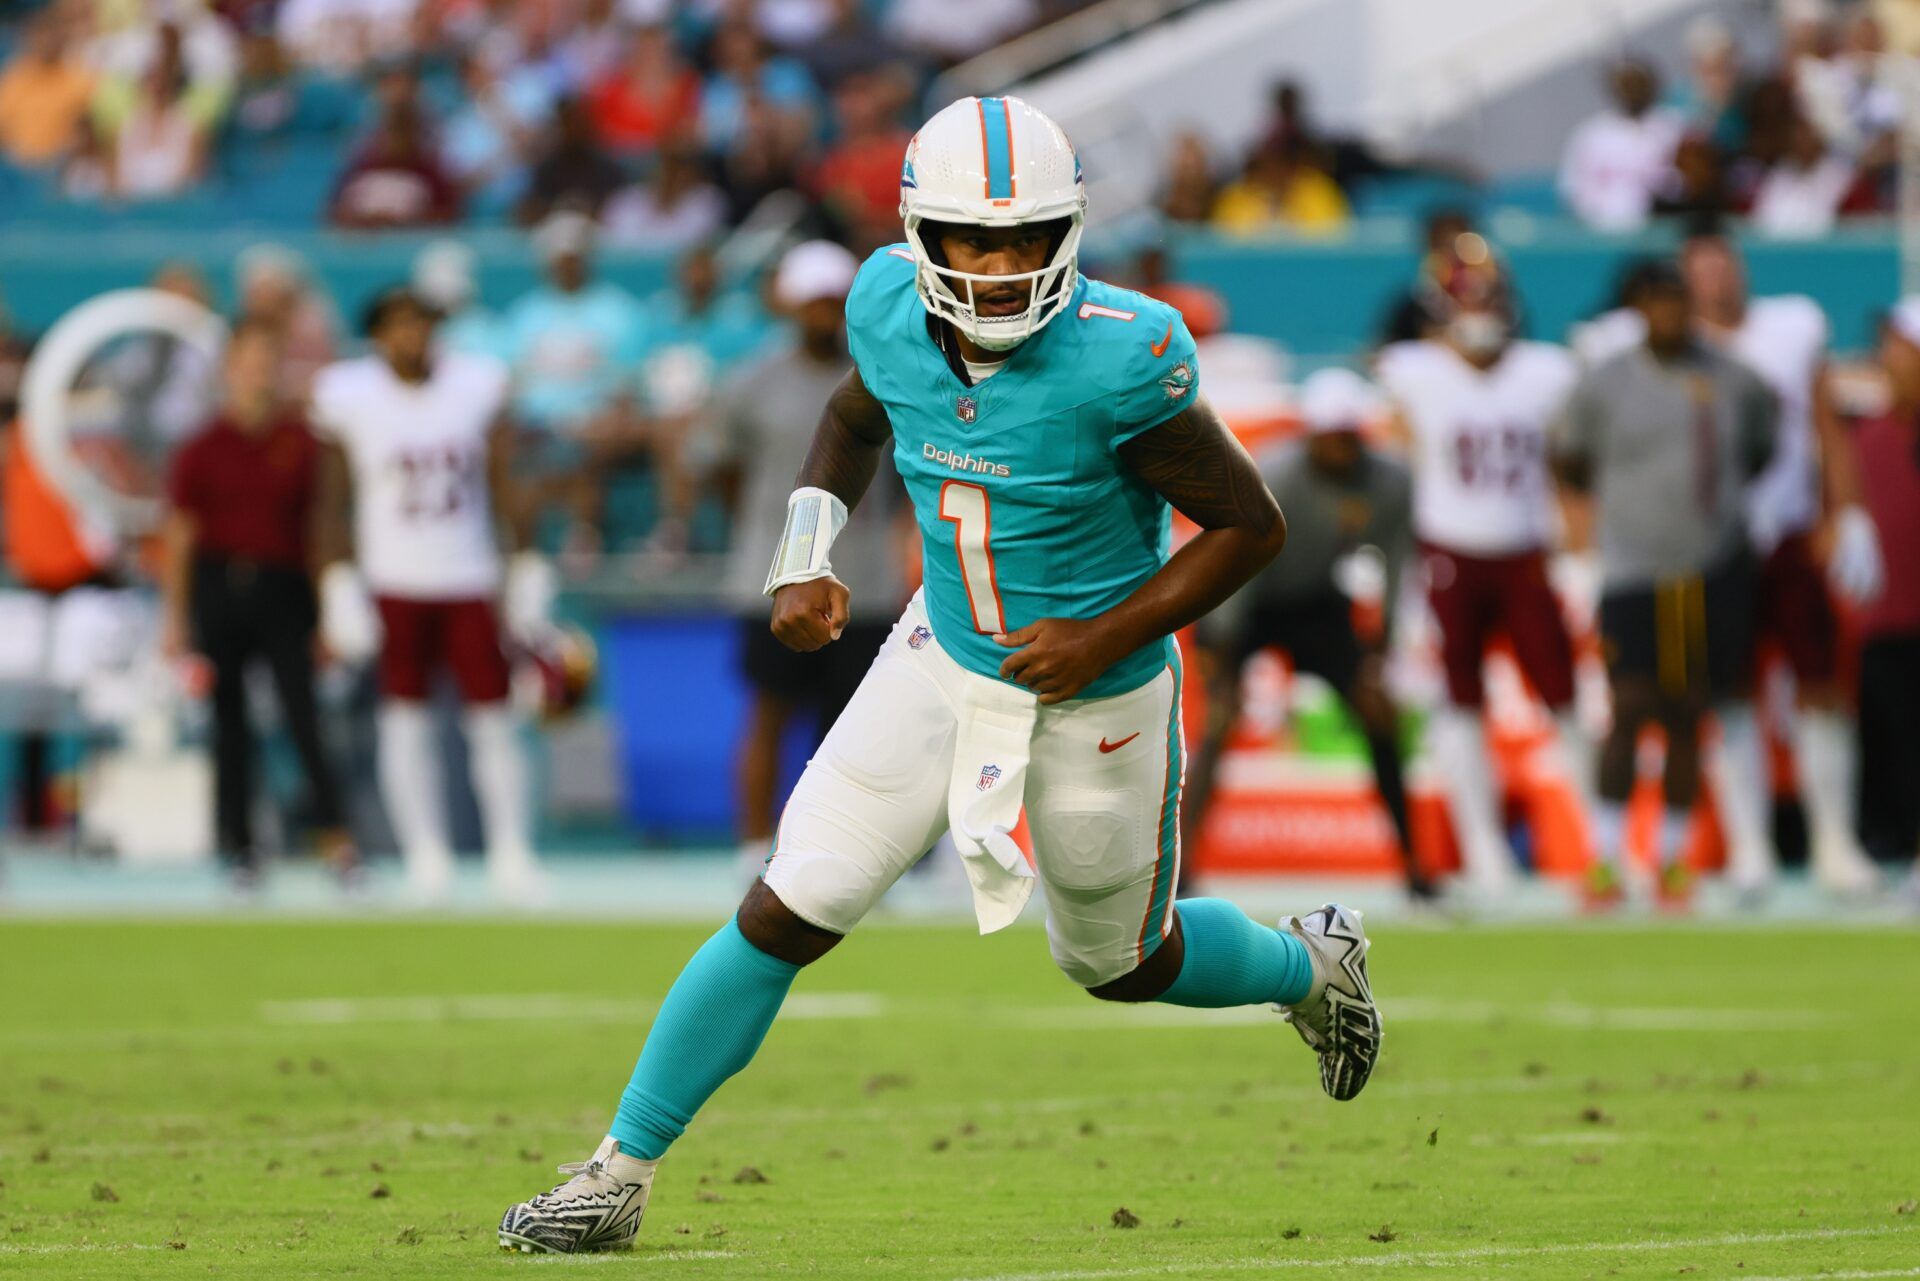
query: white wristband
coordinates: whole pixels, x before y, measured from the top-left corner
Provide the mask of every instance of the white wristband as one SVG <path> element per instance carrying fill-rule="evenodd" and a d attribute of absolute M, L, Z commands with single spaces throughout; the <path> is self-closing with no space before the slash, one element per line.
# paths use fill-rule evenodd
<path fill-rule="evenodd" d="M 831 574 L 829 556 L 832 544 L 846 524 L 848 513 L 845 504 L 832 493 L 816 487 L 804 487 L 793 492 L 789 499 L 787 519 L 763 592 L 770 597 L 780 586 L 814 580 Z"/>

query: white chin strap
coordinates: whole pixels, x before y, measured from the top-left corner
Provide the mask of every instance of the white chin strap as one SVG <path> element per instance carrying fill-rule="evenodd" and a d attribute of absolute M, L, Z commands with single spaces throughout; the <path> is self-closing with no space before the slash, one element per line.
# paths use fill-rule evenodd
<path fill-rule="evenodd" d="M 1037 308 L 1031 305 L 1023 311 L 1009 316 L 973 316 L 969 336 L 982 348 L 995 351 L 1009 350 L 1019 345 L 1041 328 L 1051 316 L 1041 317 L 1036 315 Z"/>

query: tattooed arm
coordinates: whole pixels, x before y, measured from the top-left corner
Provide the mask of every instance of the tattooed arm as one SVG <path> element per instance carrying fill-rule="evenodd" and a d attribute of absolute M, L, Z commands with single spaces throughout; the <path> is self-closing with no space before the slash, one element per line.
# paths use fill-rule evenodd
<path fill-rule="evenodd" d="M 1217 607 L 1278 555 L 1287 539 L 1285 519 L 1249 454 L 1205 401 L 1198 401 L 1181 414 L 1120 446 L 1121 461 L 1202 529 L 1158 573 L 1113 611 L 1142 644 L 1180 629 Z"/>
<path fill-rule="evenodd" d="M 838 496 L 851 512 L 864 494 L 877 469 L 881 453 L 891 439 L 891 426 L 883 405 L 866 389 L 857 369 L 851 370 L 832 393 L 820 419 L 813 442 L 795 481 L 795 487 L 818 487 Z"/>
<path fill-rule="evenodd" d="M 1202 529 L 1159 570 L 1113 610 L 1089 620 L 1044 619 L 996 639 L 1007 646 L 1022 646 L 1002 665 L 1002 676 L 1029 686 L 1048 704 L 1072 698 L 1120 658 L 1191 623 L 1221 604 L 1279 553 L 1287 537 L 1284 517 L 1249 455 L 1205 402 L 1197 401 L 1184 412 L 1118 446 L 1121 462 Z"/>
<path fill-rule="evenodd" d="M 851 512 L 863 496 L 875 474 L 881 453 L 891 439 L 891 426 L 883 405 L 867 390 L 856 369 L 849 372 L 828 399 L 807 457 L 795 479 L 795 488 L 815 487 L 836 495 Z M 774 594 L 770 628 L 788 648 L 803 652 L 817 650 L 839 637 L 849 617 L 850 592 L 845 584 L 830 576 L 780 587 Z"/>

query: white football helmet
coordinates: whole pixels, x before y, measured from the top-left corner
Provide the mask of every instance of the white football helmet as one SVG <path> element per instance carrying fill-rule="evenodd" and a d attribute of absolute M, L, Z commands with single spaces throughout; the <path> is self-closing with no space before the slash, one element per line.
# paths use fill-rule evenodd
<path fill-rule="evenodd" d="M 901 178 L 901 213 L 916 266 L 916 288 L 926 308 L 988 350 L 1007 350 L 1037 333 L 1066 305 L 1077 280 L 1077 255 L 1085 219 L 1086 197 L 1078 157 L 1060 126 L 1038 110 L 1015 96 L 959 99 L 933 116 L 909 143 Z M 1049 262 L 1038 271 L 1009 276 L 985 276 L 949 268 L 937 244 L 928 244 L 920 230 L 926 221 L 1006 227 L 1059 220 L 1068 224 Z M 971 300 L 977 283 L 1001 284 L 1031 281 L 1028 307 L 1008 316 L 978 316 Z"/>

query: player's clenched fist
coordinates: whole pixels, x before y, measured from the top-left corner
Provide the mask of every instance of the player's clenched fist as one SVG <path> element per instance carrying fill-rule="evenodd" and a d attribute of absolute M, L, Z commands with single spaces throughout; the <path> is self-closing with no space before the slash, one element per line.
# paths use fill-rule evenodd
<path fill-rule="evenodd" d="M 801 652 L 814 651 L 839 638 L 849 618 L 850 592 L 846 585 L 830 576 L 778 587 L 773 596 L 771 629 L 776 638 L 790 649 Z"/>
<path fill-rule="evenodd" d="M 1040 704 L 1053 704 L 1075 697 L 1128 651 L 1109 624 L 1097 619 L 1044 618 L 1009 633 L 994 635 L 997 644 L 1017 650 L 1000 665 L 1001 678 L 1026 686 L 1038 695 Z"/>

